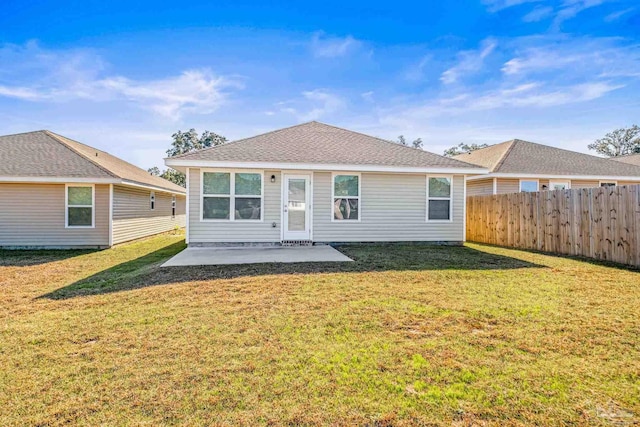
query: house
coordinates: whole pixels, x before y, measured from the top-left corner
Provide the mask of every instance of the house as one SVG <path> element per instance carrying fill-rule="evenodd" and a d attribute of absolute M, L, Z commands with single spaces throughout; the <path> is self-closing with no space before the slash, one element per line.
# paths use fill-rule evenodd
<path fill-rule="evenodd" d="M 147 172 L 107 153 L 48 131 L 38 131 L 0 137 L 0 202 L 0 248 L 101 248 L 185 226 L 185 189 L 159 177 L 152 176 Z"/>
<path fill-rule="evenodd" d="M 610 158 L 610 160 L 613 160 L 619 162 L 640 166 L 640 153 L 638 154 L 634 154 Z"/>
<path fill-rule="evenodd" d="M 465 240 L 465 176 L 487 173 L 486 169 L 467 163 L 318 122 L 310 122 L 187 154 L 165 159 L 166 165 L 187 173 L 187 243 L 191 246 L 231 244 L 266 244 L 404 241 L 459 242 Z"/>
<path fill-rule="evenodd" d="M 453 157 L 458 160 L 476 164 L 490 169 L 487 175 L 469 177 L 467 184 L 467 195 L 499 194 L 526 191 L 536 191 L 616 185 L 640 184 L 640 167 L 633 164 L 615 163 L 608 159 L 535 143 L 516 139 Z"/>

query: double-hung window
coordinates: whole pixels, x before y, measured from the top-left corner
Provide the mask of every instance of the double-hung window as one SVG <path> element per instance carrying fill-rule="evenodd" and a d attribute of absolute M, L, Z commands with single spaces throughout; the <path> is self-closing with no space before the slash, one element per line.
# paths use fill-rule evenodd
<path fill-rule="evenodd" d="M 90 185 L 66 185 L 66 207 L 65 224 L 67 228 L 78 227 L 90 228 L 94 227 L 94 206 L 95 202 L 94 191 L 94 186 Z"/>
<path fill-rule="evenodd" d="M 247 172 L 205 172 L 202 175 L 202 220 L 257 221 L 262 221 L 263 173 Z"/>
<path fill-rule="evenodd" d="M 360 175 L 355 175 L 337 174 L 333 176 L 333 220 L 336 221 L 358 221 L 360 218 Z"/>
<path fill-rule="evenodd" d="M 174 195 L 172 195 L 171 205 L 172 213 L 172 217 L 175 217 L 176 213 L 176 196 Z"/>
<path fill-rule="evenodd" d="M 451 221 L 452 217 L 452 181 L 451 177 L 435 177 L 431 176 L 427 178 L 427 221 Z"/>
<path fill-rule="evenodd" d="M 150 193 L 150 209 L 153 210 L 155 209 L 155 193 L 156 192 L 152 191 Z"/>

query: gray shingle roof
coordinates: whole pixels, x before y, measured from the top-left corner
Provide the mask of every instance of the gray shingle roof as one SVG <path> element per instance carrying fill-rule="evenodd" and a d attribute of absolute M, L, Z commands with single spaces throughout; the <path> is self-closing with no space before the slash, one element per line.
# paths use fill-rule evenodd
<path fill-rule="evenodd" d="M 609 159 L 619 162 L 640 166 L 640 154 L 632 154 L 634 155 L 629 155 L 611 158 Z"/>
<path fill-rule="evenodd" d="M 160 177 L 152 176 L 148 172 L 110 154 L 46 130 L 12 135 L 0 136 L 0 176 L 23 177 L 85 178 L 89 180 L 97 178 L 114 178 L 141 184 L 153 186 L 171 191 L 184 193 L 185 189 Z"/>
<path fill-rule="evenodd" d="M 400 167 L 451 168 L 478 168 L 478 166 L 418 149 L 400 145 L 389 141 L 314 121 L 239 140 L 226 144 L 169 158 L 175 160 L 233 162 L 264 162 L 287 163 L 390 166 Z"/>
<path fill-rule="evenodd" d="M 608 159 L 535 143 L 516 139 L 471 152 L 454 156 L 455 159 L 477 164 L 487 168 L 493 173 L 501 173 L 538 175 L 558 175 L 611 176 L 640 177 L 640 167 L 634 165 L 621 163 L 614 163 Z"/>

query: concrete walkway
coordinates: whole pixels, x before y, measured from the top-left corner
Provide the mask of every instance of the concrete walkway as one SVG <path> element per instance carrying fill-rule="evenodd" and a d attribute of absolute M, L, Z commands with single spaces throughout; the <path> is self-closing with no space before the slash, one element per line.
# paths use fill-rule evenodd
<path fill-rule="evenodd" d="M 187 248 L 164 263 L 161 267 L 187 266 L 216 265 L 250 264 L 259 263 L 293 263 L 316 262 L 343 262 L 352 260 L 329 245 L 324 246 L 294 247 L 246 247 L 216 248 Z"/>

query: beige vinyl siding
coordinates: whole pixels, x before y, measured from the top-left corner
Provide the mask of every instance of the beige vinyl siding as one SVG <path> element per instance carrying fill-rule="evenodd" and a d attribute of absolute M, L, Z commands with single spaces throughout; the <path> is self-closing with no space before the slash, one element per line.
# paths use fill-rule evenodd
<path fill-rule="evenodd" d="M 262 243 L 280 242 L 281 238 L 280 224 L 281 220 L 281 171 L 265 171 L 263 176 L 264 184 L 263 206 L 262 208 L 263 220 L 259 222 L 241 221 L 222 221 L 214 222 L 201 220 L 201 187 L 201 178 L 200 169 L 190 169 L 189 178 L 189 240 L 189 244 L 210 243 L 247 243 L 251 242 Z M 271 182 L 270 178 L 274 174 L 276 178 L 275 183 Z M 272 227 L 274 222 L 277 227 Z"/>
<path fill-rule="evenodd" d="M 620 186 L 635 185 L 639 185 L 640 183 L 640 181 L 618 181 L 618 185 Z"/>
<path fill-rule="evenodd" d="M 516 178 L 517 179 L 507 178 L 497 178 L 497 194 L 512 193 L 516 193 L 520 192 L 520 180 Z"/>
<path fill-rule="evenodd" d="M 571 188 L 573 189 L 598 187 L 599 185 L 599 181 L 597 180 L 571 180 Z"/>
<path fill-rule="evenodd" d="M 426 222 L 426 178 L 424 174 L 393 174 L 361 173 L 360 218 L 360 222 L 331 221 L 333 213 L 331 196 L 332 174 L 328 172 L 314 172 L 313 177 L 313 240 L 317 242 L 361 242 L 384 241 L 464 241 L 464 176 L 455 176 L 453 184 L 453 222 Z"/>
<path fill-rule="evenodd" d="M 171 201 L 173 196 L 169 193 L 155 191 L 155 210 L 150 209 L 150 190 L 120 185 L 114 185 L 113 193 L 113 244 L 116 244 L 156 234 L 172 230 L 177 226 L 184 227 L 186 219 L 185 211 L 186 203 L 184 195 L 176 195 L 176 216 L 172 217 Z"/>
<path fill-rule="evenodd" d="M 549 184 L 550 186 L 550 180 L 548 179 L 539 179 L 538 182 L 538 187 L 539 191 L 549 190 L 550 189 Z M 563 181 L 561 180 L 553 180 L 556 181 Z"/>
<path fill-rule="evenodd" d="M 484 179 L 467 181 L 467 196 L 486 195 L 493 195 L 493 178 Z"/>
<path fill-rule="evenodd" d="M 109 185 L 95 185 L 95 204 L 94 208 L 95 220 L 95 228 L 65 228 L 65 184 L 38 184 L 0 183 L 0 200 L 2 205 L 0 209 L 0 247 L 96 247 L 109 246 Z"/>

